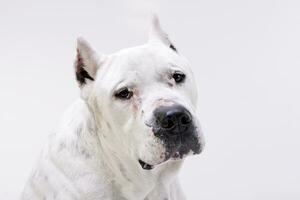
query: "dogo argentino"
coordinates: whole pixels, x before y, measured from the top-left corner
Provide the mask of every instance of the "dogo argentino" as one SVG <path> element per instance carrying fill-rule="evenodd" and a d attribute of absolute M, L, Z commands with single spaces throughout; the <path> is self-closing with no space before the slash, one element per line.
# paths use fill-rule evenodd
<path fill-rule="evenodd" d="M 189 63 L 177 50 L 166 34 L 161 28 L 158 18 L 154 16 L 152 22 L 148 42 L 143 45 L 118 51 L 109 55 L 104 55 L 96 52 L 82 37 L 77 40 L 77 54 L 75 64 L 76 77 L 81 91 L 81 98 L 70 107 L 65 114 L 57 132 L 50 137 L 38 160 L 37 165 L 34 169 L 26 185 L 21 198 L 27 200 L 50 200 L 54 199 L 61 200 L 180 200 L 185 198 L 178 181 L 177 175 L 185 157 L 189 155 L 199 154 L 202 150 L 204 145 L 202 134 L 197 116 L 197 88 Z"/>

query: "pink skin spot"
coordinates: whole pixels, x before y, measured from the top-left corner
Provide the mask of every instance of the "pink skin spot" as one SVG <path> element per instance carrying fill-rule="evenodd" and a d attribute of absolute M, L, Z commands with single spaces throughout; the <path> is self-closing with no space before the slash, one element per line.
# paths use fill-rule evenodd
<path fill-rule="evenodd" d="M 139 91 L 137 89 L 135 92 L 134 90 L 133 99 L 133 111 L 135 115 L 136 116 L 139 110 L 141 102 L 139 95 Z"/>
<path fill-rule="evenodd" d="M 170 100 L 164 99 L 160 98 L 162 99 L 158 99 L 158 100 L 154 102 L 153 106 L 156 108 L 156 107 L 165 106 L 170 106 L 174 104 L 174 102 Z"/>
<path fill-rule="evenodd" d="M 172 87 L 175 85 L 175 80 L 174 79 L 170 79 L 168 82 L 168 84 L 171 88 Z"/>

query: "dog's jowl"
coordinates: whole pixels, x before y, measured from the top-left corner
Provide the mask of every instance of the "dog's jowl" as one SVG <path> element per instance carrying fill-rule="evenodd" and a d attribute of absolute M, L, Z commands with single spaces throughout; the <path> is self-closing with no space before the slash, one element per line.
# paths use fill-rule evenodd
<path fill-rule="evenodd" d="M 186 156 L 200 153 L 203 148 L 203 139 L 197 115 L 197 90 L 195 80 L 191 71 L 189 62 L 177 51 L 174 45 L 160 27 L 157 17 L 154 16 L 148 42 L 141 46 L 121 50 L 109 55 L 98 54 L 84 39 L 79 38 L 77 42 L 77 53 L 75 61 L 75 74 L 81 93 L 80 97 L 66 112 L 62 119 L 57 132 L 51 136 L 42 152 L 22 194 L 22 199 L 32 200 L 37 199 L 57 199 L 66 200 L 71 199 L 94 200 L 143 200 L 181 200 L 185 198 L 178 183 L 177 174 Z"/>

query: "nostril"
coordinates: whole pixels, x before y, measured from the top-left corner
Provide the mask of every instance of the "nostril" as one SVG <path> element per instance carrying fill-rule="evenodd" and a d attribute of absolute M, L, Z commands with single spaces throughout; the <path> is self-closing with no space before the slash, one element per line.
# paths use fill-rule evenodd
<path fill-rule="evenodd" d="M 165 117 L 167 118 L 164 118 L 161 122 L 161 127 L 167 129 L 172 129 L 175 125 L 175 124 L 171 118 Z"/>
<path fill-rule="evenodd" d="M 180 120 L 181 124 L 183 125 L 187 125 L 191 123 L 191 121 L 192 121 L 190 116 L 186 114 L 182 115 L 182 116 Z"/>

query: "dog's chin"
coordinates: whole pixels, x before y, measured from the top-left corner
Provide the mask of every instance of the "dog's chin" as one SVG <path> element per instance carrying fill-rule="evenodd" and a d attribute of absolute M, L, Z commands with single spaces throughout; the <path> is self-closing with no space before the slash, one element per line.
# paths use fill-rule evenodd
<path fill-rule="evenodd" d="M 141 159 L 138 160 L 139 163 L 142 168 L 142 169 L 147 170 L 151 170 L 155 168 L 157 166 L 159 166 L 169 161 L 175 161 L 182 160 L 187 157 L 189 156 L 196 155 L 201 153 L 203 149 L 201 146 L 196 152 L 192 150 L 191 149 L 188 153 L 182 154 L 178 151 L 174 152 L 168 156 L 162 161 L 155 164 L 150 164 L 146 162 Z"/>
<path fill-rule="evenodd" d="M 150 162 L 147 162 L 141 159 L 138 160 L 139 163 L 142 168 L 142 169 L 147 170 L 151 170 L 166 163 L 170 160 L 180 160 L 184 157 L 183 156 L 179 156 L 178 152 L 173 152 L 175 153 L 169 154 L 163 159 L 165 160 L 162 160 L 154 164 L 150 164 Z"/>
<path fill-rule="evenodd" d="M 162 162 L 155 164 L 149 164 L 140 159 L 139 158 L 139 163 L 143 170 L 151 170 L 157 167 L 162 165 L 168 161 L 168 160 L 172 160 L 170 159 L 168 159 Z"/>
<path fill-rule="evenodd" d="M 138 161 L 140 165 L 143 170 L 151 170 L 159 166 L 161 166 L 169 161 L 176 161 L 181 160 L 187 156 L 189 155 L 181 156 L 177 154 L 175 154 L 170 157 L 156 164 L 150 164 L 140 159 Z"/>
<path fill-rule="evenodd" d="M 148 161 L 141 159 L 138 160 L 139 164 L 140 165 L 142 169 L 147 170 L 151 170 L 161 165 L 166 162 L 171 158 L 169 157 L 165 157 L 163 160 L 159 160 L 158 162 L 158 160 L 154 162 Z"/>

